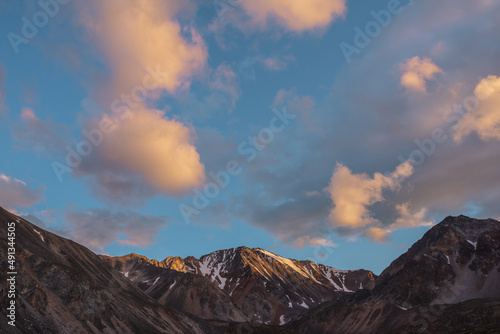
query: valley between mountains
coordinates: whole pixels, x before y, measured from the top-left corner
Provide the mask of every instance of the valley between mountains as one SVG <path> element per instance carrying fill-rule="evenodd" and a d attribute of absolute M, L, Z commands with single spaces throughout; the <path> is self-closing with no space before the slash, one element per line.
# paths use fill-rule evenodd
<path fill-rule="evenodd" d="M 16 222 L 17 311 L 15 327 L 8 325 L 6 271 L 2 270 L 0 297 L 2 308 L 1 333 L 364 333 L 500 333 L 500 222 L 492 219 L 479 220 L 463 216 L 447 218 L 430 229 L 425 235 L 378 276 L 367 270 L 340 270 L 313 262 L 287 259 L 262 249 L 242 247 L 216 251 L 198 258 L 167 257 L 160 262 L 135 254 L 118 257 L 97 255 L 83 246 L 37 227 L 24 219 L 0 208 L 0 257 L 3 269 L 7 267 L 7 223 Z"/>

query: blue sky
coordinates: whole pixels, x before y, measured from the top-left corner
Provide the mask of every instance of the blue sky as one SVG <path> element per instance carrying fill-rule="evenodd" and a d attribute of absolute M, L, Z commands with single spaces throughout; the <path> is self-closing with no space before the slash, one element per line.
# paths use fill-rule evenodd
<path fill-rule="evenodd" d="M 368 268 L 378 273 L 446 215 L 464 215 L 498 218 L 500 113 L 500 63 L 499 4 L 490 0 L 396 1 L 325 0 L 117 1 L 11 1 L 0 3 L 0 148 L 4 154 L 0 164 L 0 204 L 49 230 L 82 243 L 97 252 L 118 255 L 134 252 L 158 259 L 170 256 L 199 256 L 218 249 L 242 246 L 260 247 L 290 258 L 314 260 L 341 269 Z M 66 160 L 74 149 L 73 166 Z M 219 185 L 211 175 L 219 174 Z"/>

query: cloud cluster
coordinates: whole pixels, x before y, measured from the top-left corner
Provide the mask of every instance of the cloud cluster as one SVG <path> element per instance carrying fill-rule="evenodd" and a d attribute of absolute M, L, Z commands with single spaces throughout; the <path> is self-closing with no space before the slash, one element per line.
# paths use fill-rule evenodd
<path fill-rule="evenodd" d="M 182 26 L 177 19 L 182 12 L 189 9 L 190 3 L 181 1 L 142 0 L 104 1 L 93 0 L 80 7 L 80 21 L 105 54 L 107 63 L 111 69 L 111 81 L 100 85 L 101 94 L 107 94 L 105 98 L 99 97 L 105 111 L 87 123 L 84 129 L 90 132 L 98 128 L 101 123 L 112 124 L 113 128 L 106 134 L 88 157 L 76 168 L 75 176 L 87 177 L 94 193 L 107 200 L 123 204 L 142 201 L 146 198 L 159 194 L 177 195 L 187 190 L 201 185 L 204 180 L 204 168 L 194 144 L 195 138 L 194 129 L 166 116 L 164 112 L 151 107 L 165 92 L 175 94 L 188 88 L 194 78 L 204 73 L 207 61 L 207 47 L 199 34 L 191 25 Z M 215 72 L 214 89 L 223 90 L 233 99 L 233 105 L 240 93 L 233 85 L 235 77 L 230 67 L 221 66 Z M 80 143 L 89 139 L 82 136 Z"/>
<path fill-rule="evenodd" d="M 332 198 L 322 191 L 331 181 L 333 168 L 338 160 L 350 168 L 343 171 L 348 178 L 359 182 L 361 189 L 366 188 L 360 204 L 353 195 L 353 202 L 345 205 L 362 218 L 353 221 L 369 224 L 350 233 L 361 233 L 372 241 L 385 242 L 393 230 L 428 225 L 449 215 L 470 214 L 482 217 L 498 217 L 499 180 L 496 174 L 500 166 L 497 140 L 482 142 L 473 136 L 464 137 L 460 146 L 455 142 L 450 127 L 458 122 L 457 113 L 453 111 L 455 104 L 461 104 L 477 84 L 477 77 L 487 75 L 500 66 L 500 45 L 496 43 L 500 4 L 490 0 L 472 3 L 465 0 L 445 0 L 438 2 L 415 2 L 411 9 L 403 12 L 387 26 L 353 62 L 338 73 L 329 98 L 313 105 L 305 103 L 293 126 L 286 129 L 285 140 L 276 139 L 242 175 L 245 194 L 231 198 L 231 208 L 242 219 L 271 233 L 285 243 L 306 246 L 315 238 L 326 238 L 334 229 L 341 236 L 348 234 L 329 221 L 332 209 Z M 398 184 L 391 177 L 397 175 L 402 180 L 410 174 L 404 166 L 392 174 L 376 177 L 378 171 L 390 170 L 403 161 L 439 128 L 443 130 L 444 142 L 437 144 L 426 157 L 423 165 L 415 166 L 412 174 L 397 193 L 390 191 L 390 184 Z M 276 97 L 277 103 L 300 104 L 305 98 L 290 96 L 289 91 L 283 90 Z M 314 128 L 307 126 L 307 114 L 312 115 Z M 494 128 L 490 126 L 485 133 L 494 133 Z M 351 171 L 362 171 L 367 174 L 358 174 Z M 424 17 L 427 25 L 421 25 Z"/>
<path fill-rule="evenodd" d="M 252 23 L 265 28 L 272 20 L 290 31 L 300 32 L 308 30 L 323 28 L 327 26 L 334 20 L 344 15 L 347 9 L 345 0 L 311 0 L 307 1 L 297 0 L 241 0 L 242 6 L 251 17 Z"/>
<path fill-rule="evenodd" d="M 443 73 L 442 69 L 441 69 L 428 58 L 421 58 L 417 56 L 408 60 L 398 65 L 401 72 L 401 85 L 407 89 L 420 92 L 426 92 L 427 88 L 426 87 L 427 82 L 436 78 L 436 74 Z"/>
<path fill-rule="evenodd" d="M 65 214 L 65 220 L 71 224 L 72 228 L 65 231 L 66 234 L 74 240 L 87 246 L 97 251 L 102 251 L 103 247 L 115 242 L 138 247 L 143 247 L 151 244 L 159 233 L 160 229 L 166 227 L 168 218 L 141 214 L 136 212 L 115 212 L 105 209 L 90 209 L 84 210 L 74 207 L 70 207 Z"/>
<path fill-rule="evenodd" d="M 474 94 L 477 98 L 479 102 L 479 106 L 474 110 L 469 111 L 466 117 L 462 118 L 458 124 L 454 128 L 454 138 L 457 142 L 461 142 L 465 137 L 474 132 L 484 141 L 495 139 L 500 139 L 500 77 L 492 75 L 486 78 L 481 80 L 475 89 Z"/>
<path fill-rule="evenodd" d="M 29 207 L 42 199 L 43 195 L 41 188 L 35 189 L 29 188 L 27 184 L 22 181 L 8 176 L 4 174 L 0 173 L 0 205 L 6 209 L 13 210 L 20 207 Z"/>

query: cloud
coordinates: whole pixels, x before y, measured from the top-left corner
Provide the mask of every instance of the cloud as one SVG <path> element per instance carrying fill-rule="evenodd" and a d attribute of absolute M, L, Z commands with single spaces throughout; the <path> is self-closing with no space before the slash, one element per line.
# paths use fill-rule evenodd
<path fill-rule="evenodd" d="M 21 123 L 13 126 L 12 134 L 15 140 L 21 144 L 24 149 L 33 150 L 39 153 L 54 154 L 59 154 L 64 152 L 64 147 L 69 143 L 70 133 L 69 127 L 56 123 L 49 119 L 41 120 L 37 117 L 32 109 L 28 108 L 23 108 L 21 112 Z"/>
<path fill-rule="evenodd" d="M 363 232 L 362 236 L 369 239 L 373 242 L 385 243 L 389 241 L 388 236 L 389 232 L 385 229 L 377 227 L 370 227 Z"/>
<path fill-rule="evenodd" d="M 311 113 L 316 127 L 323 131 L 299 131 L 294 125 L 304 125 L 301 112 L 293 125 L 281 134 L 242 174 L 246 195 L 231 198 L 239 209 L 240 218 L 271 233 L 285 243 L 292 243 L 304 236 L 324 238 L 334 232 L 342 236 L 361 233 L 375 241 L 387 241 L 392 230 L 438 221 L 449 215 L 467 214 L 467 204 L 471 203 L 482 209 L 474 214 L 483 217 L 498 217 L 499 185 L 497 174 L 500 167 L 497 141 L 481 143 L 472 136 L 459 146 L 451 139 L 442 144 L 437 144 L 432 156 L 425 155 L 425 164 L 414 167 L 413 173 L 398 192 L 382 191 L 384 202 L 377 202 L 368 208 L 368 214 L 376 223 L 345 232 L 329 223 L 328 216 L 332 209 L 331 200 L 325 196 L 314 196 L 328 185 L 332 177 L 332 167 L 339 160 L 353 171 L 361 170 L 372 176 L 379 171 L 392 170 L 398 163 L 400 154 L 405 161 L 413 151 L 419 149 L 415 141 L 430 138 L 434 129 L 442 128 L 450 139 L 448 129 L 452 124 L 445 118 L 447 111 L 457 103 L 462 103 L 477 84 L 478 75 L 492 74 L 491 69 L 500 66 L 500 47 L 496 42 L 499 16 L 494 14 L 500 8 L 500 3 L 489 1 L 474 4 L 464 0 L 443 0 L 438 3 L 416 2 L 410 9 L 406 9 L 350 64 L 341 69 L 335 80 L 330 97 L 317 103 Z M 394 65 L 420 54 L 420 60 L 432 59 L 446 75 L 434 74 L 440 84 L 424 79 L 427 94 L 423 100 L 421 94 L 394 94 L 400 86 L 401 74 Z M 404 177 L 409 169 L 401 168 L 396 174 Z M 480 30 L 482 39 L 476 38 Z M 423 17 L 427 24 L 422 26 Z"/>
<path fill-rule="evenodd" d="M 116 201 L 121 201 L 120 197 L 140 197 L 158 193 L 177 195 L 192 188 L 202 185 L 205 178 L 203 165 L 200 161 L 200 157 L 193 144 L 194 140 L 194 132 L 192 128 L 186 126 L 179 122 L 165 117 L 164 112 L 141 107 L 121 119 L 121 115 L 105 115 L 101 121 L 105 120 L 110 124 L 114 124 L 114 129 L 103 137 L 102 143 L 96 147 L 96 153 L 83 160 L 77 171 L 78 176 L 91 175 L 97 191 L 106 197 L 116 197 Z M 94 128 L 98 126 L 95 120 L 89 124 L 89 128 Z"/>
<path fill-rule="evenodd" d="M 208 70 L 203 85 L 197 85 L 196 89 L 181 92 L 175 96 L 181 105 L 182 112 L 180 116 L 184 122 L 190 123 L 193 122 L 205 124 L 207 120 L 217 116 L 225 117 L 235 109 L 236 103 L 241 96 L 240 81 L 238 76 L 230 65 L 226 63 L 222 63 L 217 68 Z"/>
<path fill-rule="evenodd" d="M 399 216 L 396 220 L 395 223 L 390 225 L 388 229 L 393 230 L 401 228 L 407 228 L 425 226 L 432 226 L 433 222 L 426 219 L 427 209 L 423 208 L 416 212 L 412 212 L 410 208 L 410 202 L 400 204 L 396 205 L 396 210 Z"/>
<path fill-rule="evenodd" d="M 383 190 L 399 187 L 401 182 L 410 176 L 413 172 L 413 168 L 409 162 L 405 162 L 397 167 L 394 173 L 387 176 L 376 172 L 372 178 L 365 174 L 353 174 L 350 169 L 338 163 L 331 179 L 327 190 L 333 203 L 333 207 L 329 215 L 329 220 L 334 227 L 339 227 L 351 229 L 363 228 L 380 221 L 372 217 L 368 207 L 385 199 L 382 195 Z"/>
<path fill-rule="evenodd" d="M 291 55 L 286 55 L 281 57 L 275 56 L 268 57 L 264 58 L 259 58 L 258 61 L 260 61 L 265 67 L 266 68 L 273 71 L 279 71 L 283 70 L 287 67 L 289 63 L 295 61 L 295 57 Z"/>
<path fill-rule="evenodd" d="M 183 9 L 184 3 L 179 1 L 143 0 L 139 1 L 129 0 L 122 1 L 116 0 L 105 1 L 93 0 L 80 7 L 81 16 L 80 21 L 88 30 L 104 52 L 113 71 L 113 82 L 114 94 L 129 93 L 134 86 L 141 85 L 144 79 L 154 70 L 161 73 L 154 76 L 156 88 L 173 93 L 180 89 L 188 87 L 192 78 L 200 74 L 204 70 L 207 59 L 207 47 L 195 28 L 183 27 L 173 17 Z"/>
<path fill-rule="evenodd" d="M 241 199 L 240 203 L 244 203 L 242 206 L 238 205 L 236 212 L 242 218 L 250 222 L 255 226 L 263 228 L 274 235 L 278 239 L 286 244 L 292 244 L 297 247 L 316 246 L 320 244 L 329 245 L 325 237 L 330 231 L 328 226 L 322 224 L 328 212 L 328 200 L 324 197 L 312 197 L 298 196 L 294 197 L 290 194 L 286 194 L 287 200 L 283 200 L 278 204 L 269 191 L 261 186 L 254 189 L 250 189 L 249 193 Z M 281 186 L 288 188 L 295 185 L 284 185 L 282 180 Z M 271 186 L 276 183 L 271 180 L 267 187 Z"/>
<path fill-rule="evenodd" d="M 107 209 L 83 209 L 74 207 L 70 207 L 65 214 L 65 220 L 73 226 L 64 231 L 70 238 L 95 250 L 101 250 L 106 246 L 112 243 L 116 242 L 137 247 L 145 247 L 153 243 L 155 238 L 159 233 L 159 229 L 166 227 L 168 218 L 164 216 L 159 216 L 145 215 L 135 212 L 130 211 L 122 212 L 113 212 Z"/>
<path fill-rule="evenodd" d="M 400 81 L 401 85 L 410 91 L 425 92 L 427 91 L 426 85 L 428 81 L 435 79 L 436 74 L 443 73 L 441 69 L 428 58 L 421 58 L 417 56 L 416 57 L 409 59 L 404 62 L 399 64 L 399 69 L 401 73 L 401 77 Z"/>
<path fill-rule="evenodd" d="M 297 248 L 303 248 L 307 246 L 316 247 L 337 247 L 337 245 L 332 241 L 325 238 L 304 236 L 305 237 L 299 237 L 294 243 Z"/>
<path fill-rule="evenodd" d="M 279 108 L 286 105 L 290 113 L 300 116 L 301 125 L 305 130 L 310 131 L 320 131 L 320 127 L 315 116 L 314 112 L 314 108 L 316 104 L 315 100 L 309 96 L 299 96 L 297 93 L 295 88 L 288 90 L 280 89 L 275 96 L 272 106 L 275 108 Z"/>
<path fill-rule="evenodd" d="M 26 183 L 22 181 L 8 176 L 4 174 L 0 173 L 0 205 L 5 208 L 11 210 L 20 207 L 29 207 L 41 200 L 43 196 L 40 188 L 36 189 L 32 189 L 28 187 Z"/>
<path fill-rule="evenodd" d="M 270 56 L 259 55 L 255 56 L 247 56 L 240 64 L 238 68 L 239 73 L 247 80 L 256 80 L 256 73 L 255 69 L 256 65 L 261 65 L 266 69 L 272 71 L 281 71 L 287 68 L 289 64 L 295 61 L 295 56 L 288 54 L 280 56 L 280 55 L 275 54 Z"/>
<path fill-rule="evenodd" d="M 423 208 L 416 212 L 411 211 L 409 202 L 395 205 L 397 217 L 394 223 L 384 227 L 371 227 L 363 232 L 362 236 L 367 238 L 371 241 L 385 243 L 389 241 L 389 236 L 393 231 L 404 228 L 411 228 L 425 226 L 432 226 L 434 223 L 426 218 L 427 214 L 427 210 Z"/>
<path fill-rule="evenodd" d="M 345 0 L 312 0 L 308 1 L 296 0 L 242 0 L 241 4 L 245 11 L 251 18 L 252 24 L 262 27 L 265 27 L 272 21 L 291 31 L 298 32 L 324 28 L 336 19 L 343 16 L 347 9 Z"/>
<path fill-rule="evenodd" d="M 460 142 L 467 136 L 474 132 L 484 141 L 495 139 L 500 139 L 500 77 L 492 75 L 486 78 L 481 80 L 474 90 L 474 94 L 479 102 L 479 106 L 474 110 L 470 110 L 466 116 L 454 127 L 454 137 L 455 141 Z"/>
<path fill-rule="evenodd" d="M 500 181 L 497 176 L 500 168 L 500 157 L 498 153 L 498 141 L 482 142 L 479 138 L 469 137 L 458 145 L 451 139 L 440 147 L 433 156 L 428 158 L 423 165 L 416 167 L 416 171 L 412 177 L 411 182 L 413 187 L 411 192 L 400 194 L 399 200 L 403 202 L 411 202 L 414 211 L 418 211 L 422 208 L 426 208 L 430 216 L 438 220 L 450 215 L 468 214 L 480 218 L 488 218 L 498 216 L 498 201 L 500 201 Z M 467 208 L 471 205 L 479 209 L 470 212 Z"/>
<path fill-rule="evenodd" d="M 231 107 L 230 111 L 234 110 L 237 101 L 241 95 L 241 91 L 239 87 L 239 81 L 237 76 L 232 69 L 230 65 L 226 64 L 220 64 L 214 71 L 211 79 L 209 83 L 209 89 L 212 91 L 217 91 L 222 92 L 230 96 L 231 103 Z"/>
<path fill-rule="evenodd" d="M 194 145 L 195 137 L 194 130 L 178 121 L 165 117 L 165 113 L 148 106 L 158 100 L 164 90 L 172 94 L 183 91 L 190 86 L 192 79 L 204 73 L 208 57 L 207 48 L 201 37 L 193 27 L 180 24 L 177 18 L 184 11 L 191 10 L 189 2 L 178 1 L 144 0 L 138 1 L 128 0 L 122 1 L 116 0 L 104 1 L 93 0 L 80 8 L 80 21 L 104 53 L 111 71 L 111 82 L 104 85 L 103 93 L 121 99 L 113 101 L 106 109 L 110 114 L 102 112 L 86 124 L 86 130 L 98 129 L 102 121 L 114 126 L 103 137 L 102 143 L 97 144 L 93 153 L 83 159 L 73 175 L 87 178 L 93 192 L 100 197 L 119 204 L 143 203 L 144 199 L 159 194 L 179 195 L 189 189 L 200 186 L 204 181 L 204 167 Z M 240 94 L 234 85 L 235 77 L 229 66 L 223 66 L 216 70 L 212 88 L 223 91 L 233 99 L 233 105 Z M 130 96 L 138 103 L 132 104 L 127 101 L 127 95 L 130 102 Z M 125 104 L 129 107 L 117 105 L 115 101 Z M 127 108 L 127 113 L 117 113 Z M 83 135 L 81 140 L 88 140 Z"/>

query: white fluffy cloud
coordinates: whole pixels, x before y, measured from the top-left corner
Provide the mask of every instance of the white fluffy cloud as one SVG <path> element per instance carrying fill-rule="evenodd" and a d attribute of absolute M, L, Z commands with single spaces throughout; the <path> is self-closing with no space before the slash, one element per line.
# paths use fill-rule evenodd
<path fill-rule="evenodd" d="M 495 139 L 500 139 L 500 77 L 491 75 L 480 81 L 474 90 L 474 94 L 480 102 L 478 108 L 469 112 L 454 128 L 454 138 L 457 142 L 461 142 L 464 138 L 474 132 L 484 141 Z"/>
<path fill-rule="evenodd" d="M 409 90 L 421 92 L 426 92 L 427 90 L 426 86 L 428 81 L 435 79 L 436 74 L 443 73 L 443 72 L 431 59 L 427 58 L 421 58 L 417 56 L 416 57 L 409 59 L 404 62 L 399 64 L 399 68 L 401 73 L 401 77 L 400 82 L 402 86 Z"/>

